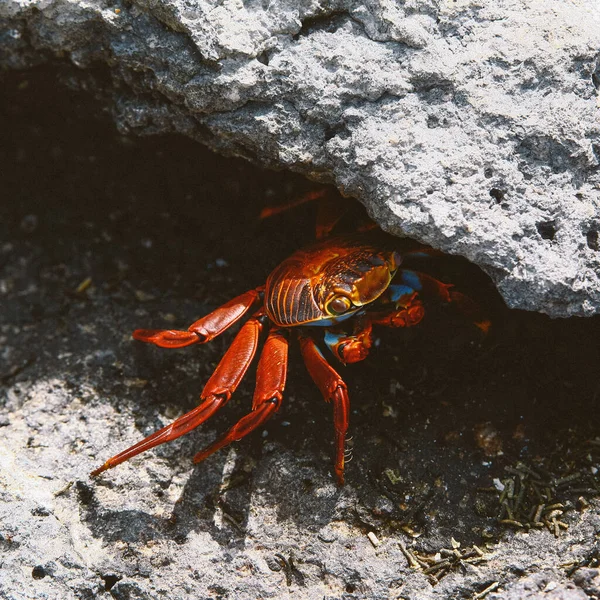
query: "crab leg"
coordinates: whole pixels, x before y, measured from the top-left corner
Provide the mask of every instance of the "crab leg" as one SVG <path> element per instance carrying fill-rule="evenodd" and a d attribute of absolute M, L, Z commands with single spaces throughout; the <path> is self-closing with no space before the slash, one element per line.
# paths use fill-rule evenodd
<path fill-rule="evenodd" d="M 301 350 L 306 366 L 311 377 L 321 392 L 325 400 L 333 403 L 333 415 L 335 434 L 335 443 L 336 451 L 334 468 L 339 485 L 344 485 L 345 439 L 349 423 L 349 398 L 346 385 L 338 373 L 328 363 L 312 338 L 300 334 L 299 338 Z"/>
<path fill-rule="evenodd" d="M 280 407 L 286 380 L 286 374 L 288 358 L 288 339 L 277 329 L 272 329 L 264 345 L 257 369 L 256 385 L 253 399 L 252 412 L 243 417 L 219 439 L 197 454 L 194 458 L 194 463 L 199 463 L 218 450 L 234 441 L 238 441 L 259 427 L 271 417 Z"/>
<path fill-rule="evenodd" d="M 418 296 L 418 292 L 410 286 L 405 284 L 394 284 L 389 286 L 385 293 L 388 301 L 393 306 L 387 310 L 369 313 L 365 318 L 372 324 L 381 325 L 391 327 L 409 327 L 418 324 L 423 318 L 425 313 L 423 305 Z"/>
<path fill-rule="evenodd" d="M 255 354 L 258 345 L 259 335 L 263 326 L 259 315 L 257 315 L 246 322 L 235 338 L 207 383 L 201 395 L 202 403 L 196 408 L 180 417 L 173 422 L 129 448 L 111 458 L 100 467 L 90 474 L 95 476 L 149 449 L 182 436 L 197 427 L 208 419 L 219 409 L 226 404 L 244 376 Z"/>
<path fill-rule="evenodd" d="M 321 240 L 328 236 L 335 228 L 348 212 L 348 201 L 336 193 L 332 193 L 330 189 L 324 188 L 312 191 L 286 204 L 266 207 L 261 212 L 259 218 L 262 220 L 290 210 L 309 202 L 319 200 L 317 208 L 316 227 L 316 239 Z M 376 225 L 369 219 L 363 219 L 356 230 L 361 231 L 365 231 L 374 228 Z"/>
<path fill-rule="evenodd" d="M 473 322 L 475 326 L 479 328 L 484 334 L 487 334 L 491 326 L 491 321 L 483 313 L 479 305 L 468 296 L 460 292 L 450 290 L 451 303 L 456 306 L 462 314 Z"/>
<path fill-rule="evenodd" d="M 451 303 L 467 318 L 473 321 L 474 324 L 485 333 L 487 333 L 491 325 L 490 321 L 482 312 L 478 304 L 469 297 L 464 294 L 453 289 L 453 285 L 443 283 L 428 275 L 420 272 L 403 269 L 398 272 L 396 278 L 399 278 L 402 283 L 401 287 L 405 285 L 420 293 L 424 296 L 436 297 L 442 301 Z"/>
<path fill-rule="evenodd" d="M 249 291 L 231 300 L 192 324 L 187 331 L 170 330 L 136 329 L 132 334 L 135 340 L 152 343 L 163 348 L 179 348 L 199 343 L 206 343 L 222 333 L 245 315 L 260 300 L 260 296 L 264 288 L 260 287 Z"/>
<path fill-rule="evenodd" d="M 328 191 L 325 187 L 320 189 L 313 190 L 287 203 L 263 208 L 258 219 L 262 220 L 268 218 L 295 208 L 309 202 L 322 199 L 327 195 Z"/>

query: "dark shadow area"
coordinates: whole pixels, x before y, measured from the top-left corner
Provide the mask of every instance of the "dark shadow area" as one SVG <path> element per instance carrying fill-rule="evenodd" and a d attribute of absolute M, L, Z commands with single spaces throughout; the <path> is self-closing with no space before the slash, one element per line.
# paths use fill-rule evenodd
<path fill-rule="evenodd" d="M 187 139 L 171 137 L 132 139 L 120 137 L 99 105 L 82 93 L 56 84 L 56 71 L 0 75 L 4 94 L 0 111 L 0 129 L 9 132 L 0 148 L 3 200 L 0 204 L 0 274 L 5 286 L 0 297 L 0 322 L 10 347 L 0 368 L 0 385 L 62 372 L 71 389 L 93 407 L 109 402 L 118 413 L 133 414 L 141 436 L 156 430 L 167 406 L 178 413 L 189 410 L 233 336 L 231 331 L 207 346 L 171 351 L 142 346 L 126 338 L 134 328 L 182 328 L 234 296 L 261 283 L 281 260 L 311 239 L 315 212 L 309 205 L 260 223 L 258 217 L 261 207 L 293 200 L 314 186 L 291 174 L 261 171 L 241 160 L 220 158 Z M 88 525 L 99 538 L 115 542 L 128 530 L 131 544 L 152 536 L 184 540 L 191 531 L 206 529 L 216 541 L 231 548 L 242 545 L 248 522 L 249 499 L 256 493 L 277 509 L 278 520 L 290 520 L 312 535 L 332 521 L 345 521 L 370 531 L 422 533 L 423 548 L 434 550 L 452 537 L 469 544 L 504 530 L 497 522 L 497 497 L 488 489 L 519 461 L 560 478 L 588 467 L 600 431 L 597 406 L 600 395 L 600 318 L 553 321 L 542 315 L 506 310 L 487 278 L 463 259 L 430 260 L 426 269 L 475 298 L 489 312 L 494 325 L 487 338 L 450 306 L 432 308 L 423 323 L 412 330 L 380 330 L 369 360 L 340 370 L 348 384 L 352 401 L 351 429 L 353 457 L 347 468 L 348 487 L 323 498 L 314 492 L 331 484 L 332 416 L 304 369 L 297 347 L 292 349 L 285 406 L 265 427 L 267 444 L 259 432 L 240 443 L 234 463 L 224 482 L 225 451 L 194 468 L 189 465 L 193 454 L 249 410 L 254 378 L 248 377 L 232 401 L 204 429 L 145 455 L 145 461 L 163 457 L 172 462 L 174 472 L 190 471 L 185 487 L 169 518 L 160 519 L 138 511 L 107 512 L 93 496 L 83 503 Z M 594 490 L 575 487 L 564 490 L 564 503 Z M 215 512 L 231 525 L 228 529 L 213 526 Z M 281 457 L 293 456 L 297 469 L 284 469 Z M 110 474 L 86 486 L 112 486 Z M 103 459 L 122 448 L 108 442 Z M 167 479 L 151 492 L 160 495 L 170 485 Z M 83 383 L 95 389 L 95 397 L 82 392 Z"/>

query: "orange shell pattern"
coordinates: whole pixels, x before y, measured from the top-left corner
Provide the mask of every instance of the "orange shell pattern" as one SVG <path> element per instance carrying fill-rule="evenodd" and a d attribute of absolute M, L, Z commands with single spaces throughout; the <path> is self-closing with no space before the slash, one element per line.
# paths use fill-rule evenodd
<path fill-rule="evenodd" d="M 349 298 L 353 304 L 353 310 L 349 310 L 348 314 L 377 299 L 388 287 L 400 261 L 398 254 L 392 250 L 382 249 L 382 244 L 370 243 L 370 236 L 353 235 L 330 239 L 299 250 L 279 265 L 267 279 L 265 291 L 265 308 L 270 319 L 280 327 L 315 324 L 324 320 L 335 320 L 336 316 L 326 311 L 327 302 L 334 296 L 340 294 Z"/>

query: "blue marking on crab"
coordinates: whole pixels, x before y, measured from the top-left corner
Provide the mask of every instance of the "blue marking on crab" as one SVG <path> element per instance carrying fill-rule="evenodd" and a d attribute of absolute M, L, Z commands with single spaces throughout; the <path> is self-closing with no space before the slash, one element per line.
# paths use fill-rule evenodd
<path fill-rule="evenodd" d="M 401 284 L 391 285 L 388 288 L 390 292 L 390 299 L 394 302 L 398 302 L 401 298 L 406 297 L 410 298 L 415 292 L 414 288 L 407 285 Z"/>
<path fill-rule="evenodd" d="M 337 355 L 335 349 L 342 339 L 343 338 L 348 338 L 347 334 L 343 333 L 337 333 L 330 331 L 326 331 L 324 337 L 324 341 L 327 346 L 336 357 Z"/>
<path fill-rule="evenodd" d="M 422 288 L 422 284 L 418 275 L 418 274 L 413 271 L 407 270 L 402 270 L 400 274 L 400 278 L 403 284 L 410 287 L 415 291 L 420 291 Z"/>
<path fill-rule="evenodd" d="M 332 326 L 344 321 L 351 317 L 356 315 L 359 311 L 355 311 L 353 312 L 344 314 L 340 316 L 327 319 L 320 320 L 309 323 L 310 326 Z"/>

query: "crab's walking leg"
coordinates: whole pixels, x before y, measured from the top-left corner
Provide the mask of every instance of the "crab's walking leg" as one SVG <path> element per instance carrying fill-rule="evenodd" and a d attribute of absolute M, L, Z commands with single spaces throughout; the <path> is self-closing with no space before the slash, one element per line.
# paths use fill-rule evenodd
<path fill-rule="evenodd" d="M 256 385 L 253 400 L 252 411 L 242 418 L 219 439 L 196 455 L 194 459 L 195 464 L 200 462 L 218 450 L 234 441 L 238 441 L 259 427 L 273 415 L 280 407 L 285 384 L 288 359 L 288 340 L 279 329 L 273 329 L 269 334 L 262 351 L 257 370 Z"/>
<path fill-rule="evenodd" d="M 483 314 L 478 304 L 469 297 L 462 293 L 454 290 L 452 284 L 445 284 L 426 274 L 412 270 L 402 269 L 395 278 L 399 278 L 402 284 L 414 289 L 424 296 L 436 297 L 443 302 L 447 302 L 451 303 L 467 318 L 473 321 L 474 325 L 478 327 L 482 332 L 487 333 L 491 326 L 491 322 L 487 316 Z"/>
<path fill-rule="evenodd" d="M 248 291 L 233 299 L 192 324 L 187 331 L 169 330 L 138 329 L 133 332 L 134 339 L 145 342 L 149 342 L 161 347 L 170 348 L 179 348 L 199 343 L 206 343 L 222 333 L 245 315 L 260 300 L 260 296 L 264 288 L 260 287 L 253 290 Z"/>
<path fill-rule="evenodd" d="M 202 402 L 199 406 L 153 434 L 145 438 L 136 444 L 106 461 L 102 466 L 92 472 L 91 476 L 95 476 L 149 449 L 182 436 L 197 427 L 212 416 L 221 407 L 226 404 L 244 376 L 255 354 L 257 348 L 262 325 L 260 316 L 255 316 L 244 324 L 207 383 L 201 395 Z"/>
<path fill-rule="evenodd" d="M 287 203 L 263 208 L 258 219 L 262 220 L 268 218 L 295 208 L 309 202 L 323 199 L 328 193 L 327 188 L 321 188 L 309 192 Z"/>
<path fill-rule="evenodd" d="M 333 403 L 333 417 L 334 421 L 336 454 L 334 467 L 337 479 L 340 485 L 344 485 L 345 439 L 349 423 L 349 399 L 346 385 L 340 376 L 331 366 L 324 357 L 312 338 L 300 334 L 299 338 L 301 350 L 305 363 L 310 375 L 320 390 L 325 400 Z"/>
<path fill-rule="evenodd" d="M 288 203 L 281 205 L 267 207 L 262 210 L 259 219 L 265 219 L 295 208 L 311 201 L 320 200 L 317 207 L 316 228 L 316 239 L 320 240 L 329 235 L 348 212 L 348 201 L 326 187 L 312 191 Z M 368 218 L 366 222 L 361 224 L 357 229 L 361 231 L 373 228 L 376 225 Z"/>

